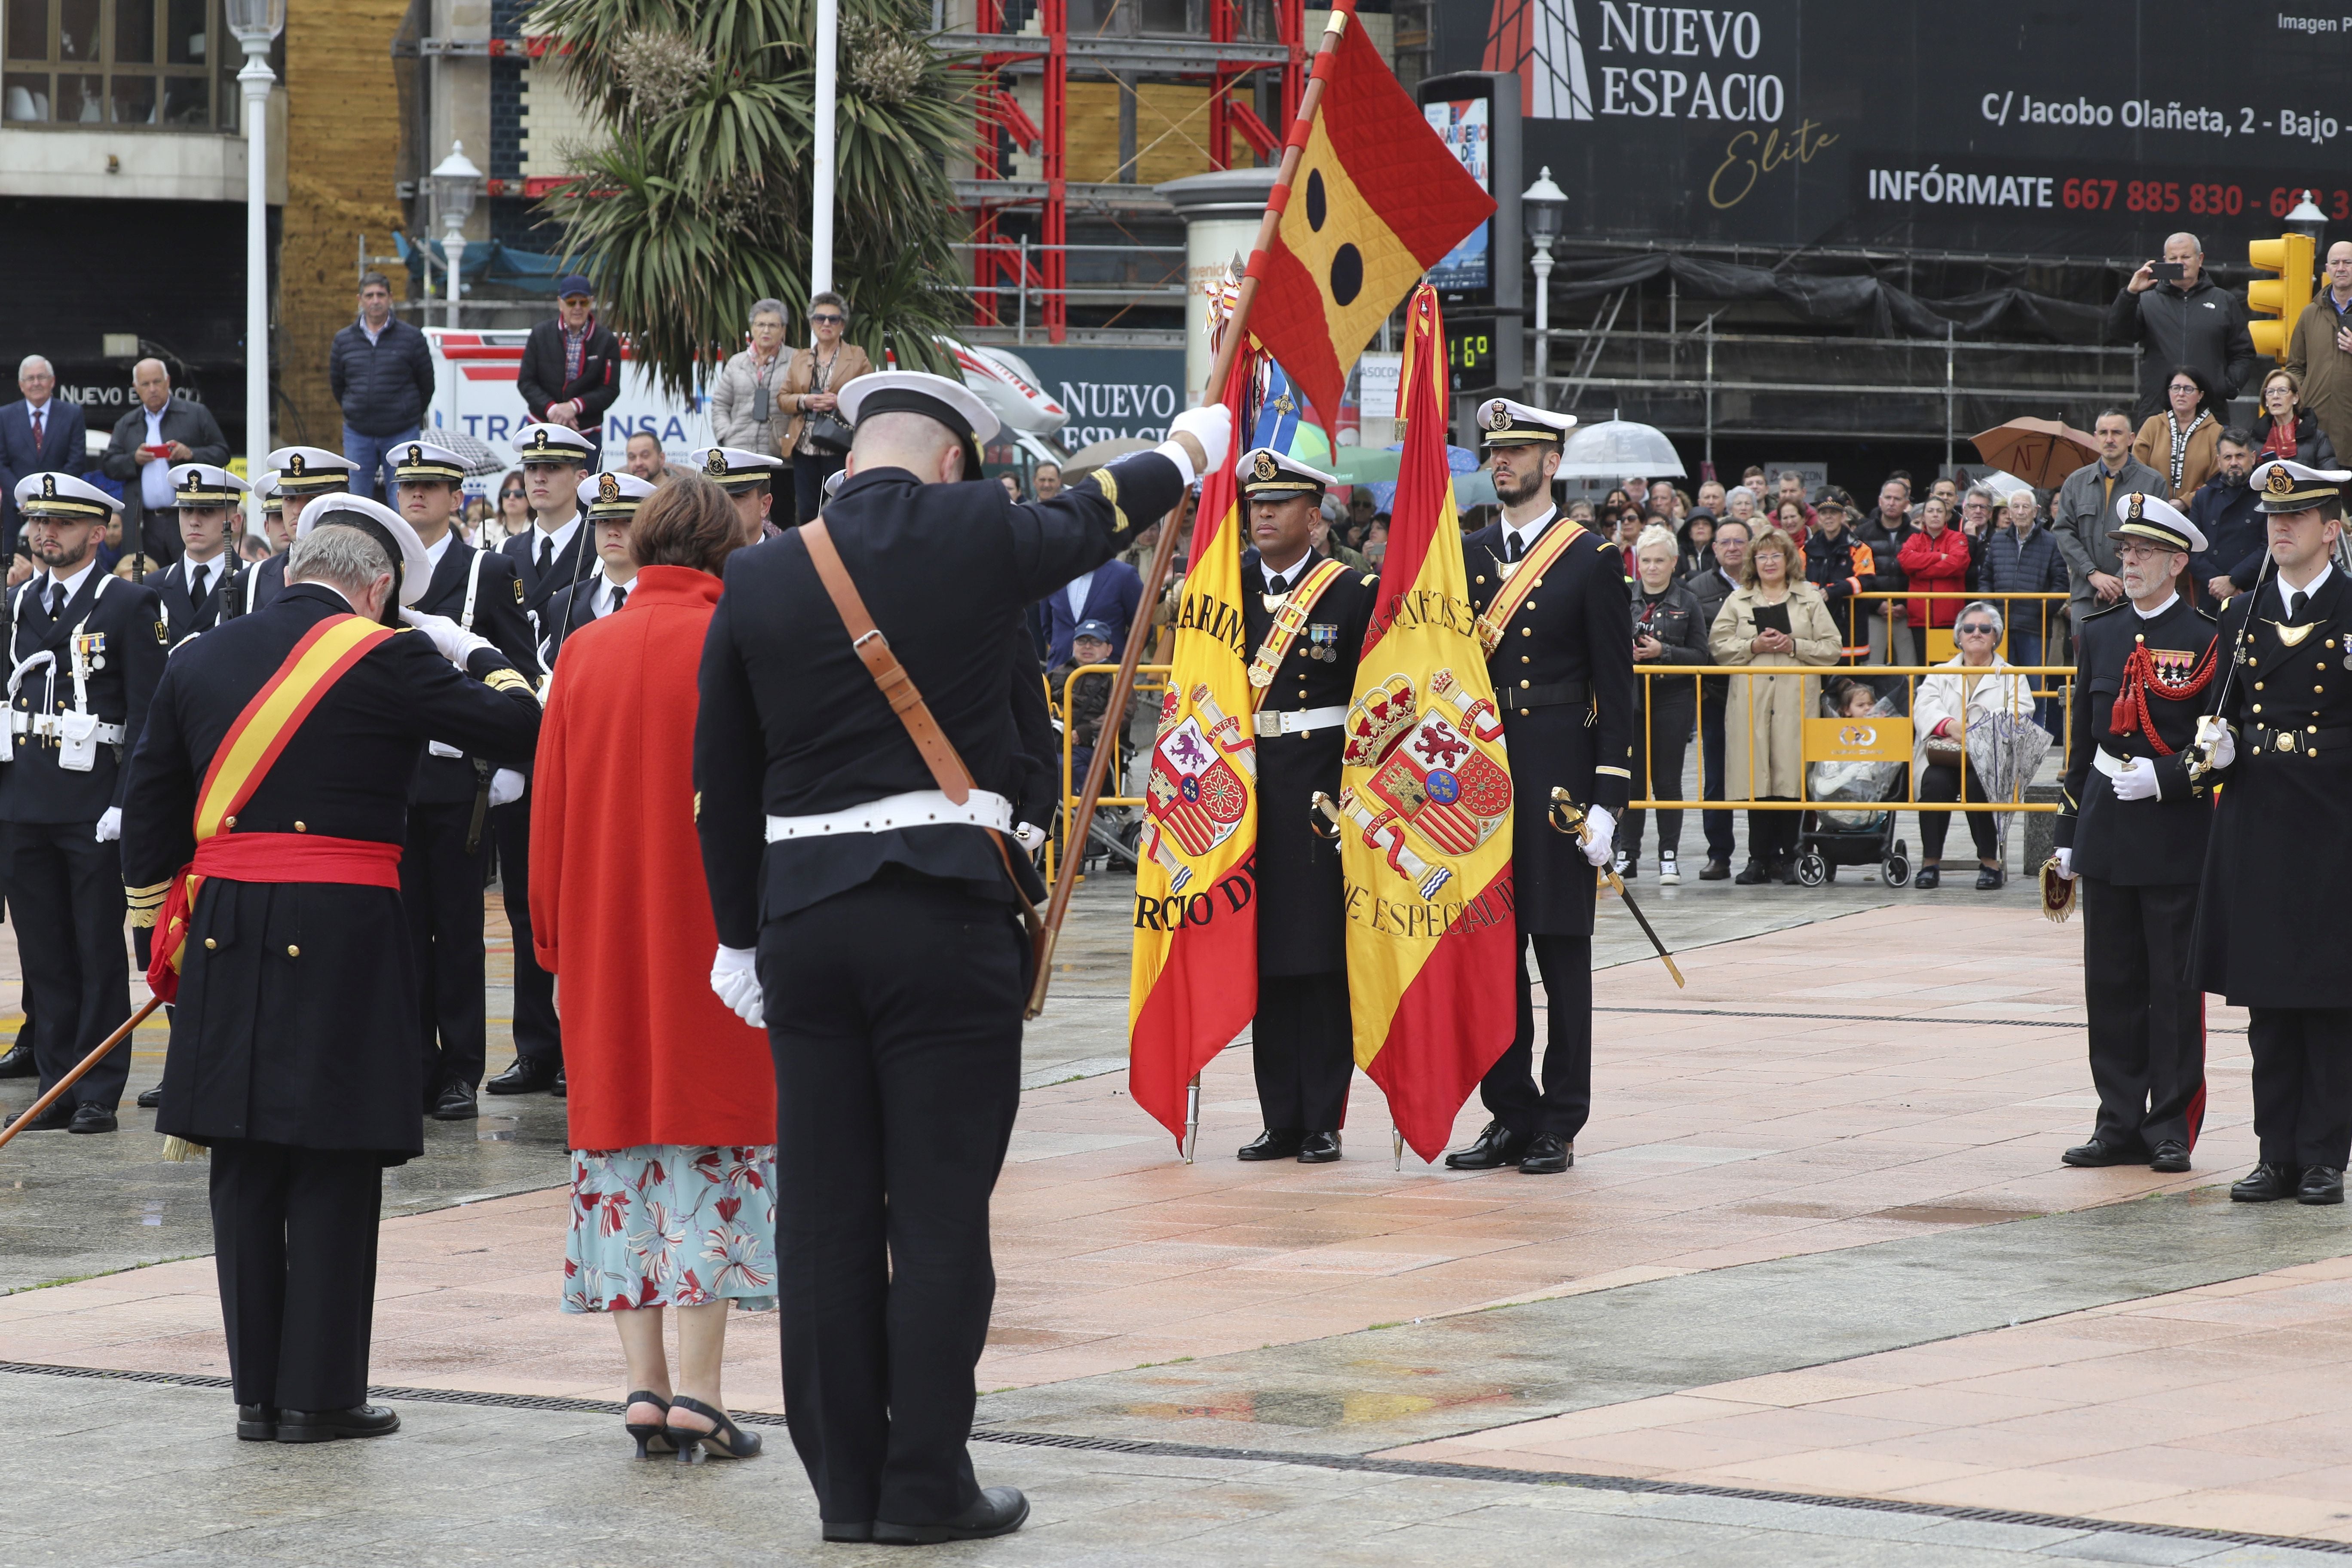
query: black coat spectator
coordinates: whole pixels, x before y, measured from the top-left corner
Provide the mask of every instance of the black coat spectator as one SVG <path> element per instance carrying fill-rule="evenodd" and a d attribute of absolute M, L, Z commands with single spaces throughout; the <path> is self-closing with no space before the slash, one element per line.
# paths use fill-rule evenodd
<path fill-rule="evenodd" d="M 436 385 L 429 345 L 421 330 L 393 315 L 373 342 L 358 320 L 340 330 L 332 342 L 329 369 L 331 390 L 341 407 L 345 424 L 363 435 L 388 438 L 419 428 Z M 562 363 L 559 341 L 557 364 Z"/>
<path fill-rule="evenodd" d="M 604 416 L 620 392 L 621 352 L 617 335 L 593 316 L 585 279 L 574 277 L 559 281 L 560 315 L 531 329 L 518 374 L 518 390 L 533 422 L 569 423 L 600 447 Z M 568 336 L 579 338 L 578 369 L 572 371 L 567 358 Z M 565 410 L 569 419 L 551 419 L 551 410 Z"/>
<path fill-rule="evenodd" d="M 2208 541 L 2208 549 L 2191 555 L 2189 572 L 2200 593 L 2213 599 L 2211 586 L 2217 578 L 2230 578 L 2231 593 L 2242 593 L 2252 588 L 2267 547 L 2266 518 L 2260 509 L 2261 495 L 2248 482 L 2252 454 L 2238 462 L 2229 461 L 2231 436 L 2245 434 L 2239 430 L 2223 436 L 2224 467 L 2192 497 L 2185 510 Z"/>
<path fill-rule="evenodd" d="M 1879 565 L 1873 549 L 1848 525 L 1843 509 L 1827 500 L 1816 510 L 1817 525 L 1802 544 L 1805 580 L 1820 587 L 1850 658 L 1857 658 L 1867 652 L 1866 600 L 1856 600 L 1854 595 L 1877 587 Z"/>
<path fill-rule="evenodd" d="M 2224 402 L 2240 395 L 2253 369 L 2256 358 L 2242 300 L 2219 289 L 2202 270 L 2202 254 L 2192 236 L 2175 235 L 2166 242 L 2167 260 L 2182 262 L 2194 269 L 2181 285 L 2156 281 L 2149 268 L 2142 267 L 2113 301 L 2104 323 L 2107 342 L 2135 343 L 2142 350 L 2134 425 L 2166 412 L 2166 389 L 2174 366 L 2187 363 L 2203 371 Z"/>
<path fill-rule="evenodd" d="M 2300 411 L 2294 422 L 2293 452 L 2281 450 L 2285 444 L 2277 438 L 2275 422 L 2267 412 L 2258 418 L 2252 433 L 2255 446 L 2257 463 L 2281 455 L 2312 468 L 2335 469 L 2339 466 L 2337 454 L 2327 434 L 2319 426 L 2314 415 Z"/>
<path fill-rule="evenodd" d="M 152 560 L 169 564 L 182 554 L 168 476 L 171 466 L 190 461 L 225 467 L 230 461 L 230 448 L 213 414 L 202 405 L 173 395 L 167 370 L 159 360 L 147 359 L 132 367 L 138 402 L 118 420 L 100 469 L 123 485 L 123 549 L 126 554 L 141 550 Z M 157 443 L 173 447 L 170 455 L 142 463 L 142 448 Z M 151 493 L 147 476 L 152 468 L 160 488 Z"/>

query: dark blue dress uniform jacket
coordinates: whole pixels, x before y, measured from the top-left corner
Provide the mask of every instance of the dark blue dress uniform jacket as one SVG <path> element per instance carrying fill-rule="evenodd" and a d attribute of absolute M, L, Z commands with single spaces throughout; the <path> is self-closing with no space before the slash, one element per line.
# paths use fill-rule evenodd
<path fill-rule="evenodd" d="M 2074 871 L 2121 886 L 2194 885 L 2201 876 L 2212 812 L 2210 795 L 2189 778 L 2188 764 L 2196 725 L 2226 672 L 2226 664 L 2216 670 L 2206 690 L 2179 702 L 2151 693 L 2156 729 L 2172 754 L 2160 757 L 2138 726 L 2122 737 L 2113 732 L 2113 707 L 2121 689 L 2126 662 L 2142 643 L 2154 650 L 2184 653 L 2200 659 L 2217 639 L 2215 620 L 2180 597 L 2154 619 L 2142 620 L 2127 601 L 2084 617 L 2077 632 L 2078 658 L 2070 723 L 2074 747 L 2053 836 L 2055 847 L 2072 848 Z M 2160 794 L 2154 801 L 2117 801 L 2110 779 L 2093 766 L 2094 752 L 2102 749 L 2114 756 L 2145 759 L 2156 770 Z"/>
<path fill-rule="evenodd" d="M 755 946 L 760 925 L 866 883 L 890 863 L 961 884 L 976 895 L 1010 901 L 1013 893 L 991 834 L 962 824 L 765 844 L 765 816 L 817 816 L 937 785 L 929 768 L 856 655 L 796 531 L 735 552 L 725 565 L 725 589 L 709 629 L 700 674 L 695 764 L 699 831 L 719 942 L 736 949 Z M 830 533 L 870 613 L 980 787 L 1018 801 L 1025 756 L 1009 695 L 1007 656 L 1029 605 L 1114 553 L 1134 529 L 1157 521 L 1182 495 L 1181 473 L 1167 458 L 1149 453 L 1126 458 L 1045 502 L 1011 502 L 994 480 L 925 485 L 903 468 L 866 469 L 849 479 L 824 510 Z"/>
<path fill-rule="evenodd" d="M 415 608 L 460 622 L 473 563 L 478 558 L 482 565 L 470 631 L 489 640 L 512 667 L 535 680 L 539 674 L 535 637 L 522 606 L 522 595 L 515 564 L 501 553 L 476 551 L 453 532 Z M 415 798 L 421 803 L 472 802 L 481 786 L 472 757 L 448 758 L 427 753 L 419 770 Z M 457 737 L 435 735 L 431 738 L 466 750 Z"/>
<path fill-rule="evenodd" d="M 185 566 L 177 563 L 151 572 L 142 582 L 158 595 L 169 629 L 169 643 L 174 647 L 190 637 L 212 628 L 231 613 L 230 604 L 240 602 L 247 587 L 243 580 L 246 564 L 233 552 L 226 552 L 210 563 L 210 580 L 201 604 L 191 597 Z"/>
<path fill-rule="evenodd" d="M 245 884 L 213 878 L 202 887 L 190 925 L 156 1130 L 200 1142 L 242 1138 L 315 1149 L 374 1150 L 392 1164 L 420 1153 L 424 1059 L 416 1043 L 417 984 L 400 893 L 394 889 L 332 883 Z M 401 633 L 371 649 L 319 700 L 236 818 L 236 832 L 305 833 L 398 845 L 405 838 L 409 787 L 428 739 L 442 738 L 508 767 L 527 764 L 535 748 L 541 709 L 528 684 L 495 650 L 476 651 L 462 676 L 419 634 Z M 199 784 L 229 726 L 307 632 L 347 605 L 331 588 L 292 584 L 266 607 L 194 640 L 171 658 L 131 763 L 121 843 L 124 879 L 135 893 L 158 891 L 194 854 L 193 820 Z"/>
<path fill-rule="evenodd" d="M 1591 935 L 1597 877 L 1574 837 L 1556 831 L 1549 821 L 1550 790 L 1563 785 L 1579 806 L 1601 805 L 1621 817 L 1628 802 L 1640 708 L 1632 654 L 1632 616 L 1619 551 L 1588 530 L 1572 542 L 1522 601 L 1488 662 L 1506 731 L 1514 794 L 1513 864 L 1518 929 L 1528 934 Z M 1482 615 L 1502 589 L 1503 528 L 1498 522 L 1470 536 L 1464 544 L 1473 605 Z"/>
<path fill-rule="evenodd" d="M 53 620 L 41 607 L 38 594 L 47 575 L 38 574 L 7 596 L 15 628 L 10 667 L 47 649 L 55 654 L 56 665 L 28 671 L 12 702 L 14 711 L 34 715 L 68 711 L 72 709 L 71 642 L 78 626 L 84 637 L 102 637 L 88 681 L 89 709 L 101 721 L 125 727 L 121 745 L 100 745 L 90 772 L 59 768 L 57 743 L 29 736 L 16 737 L 13 762 L 0 767 L 0 820 L 37 824 L 95 823 L 108 808 L 123 805 L 124 765 L 137 742 L 164 664 L 169 629 L 154 590 L 91 569 L 60 616 Z"/>

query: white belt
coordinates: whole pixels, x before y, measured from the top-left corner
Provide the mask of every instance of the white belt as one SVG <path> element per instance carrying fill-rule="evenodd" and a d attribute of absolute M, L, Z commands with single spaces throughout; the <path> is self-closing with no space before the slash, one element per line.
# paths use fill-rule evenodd
<path fill-rule="evenodd" d="M 913 791 L 828 814 L 801 816 L 767 816 L 766 828 L 767 842 L 852 833 L 874 833 L 935 825 L 973 825 L 1009 832 L 1013 826 L 1013 805 L 1005 796 L 976 788 L 960 806 L 940 790 Z"/>
<path fill-rule="evenodd" d="M 1260 738 L 1321 729 L 1336 729 L 1344 722 L 1348 710 L 1344 706 L 1331 706 L 1311 710 L 1273 712 L 1260 711 L 1254 715 L 1254 732 Z"/>
<path fill-rule="evenodd" d="M 48 713 L 35 714 L 19 710 L 11 710 L 9 716 L 9 729 L 13 736 L 31 736 L 50 739 L 59 738 L 58 715 Z M 105 744 L 121 744 L 125 738 L 125 728 L 122 724 L 100 722 L 94 732 L 95 742 Z"/>

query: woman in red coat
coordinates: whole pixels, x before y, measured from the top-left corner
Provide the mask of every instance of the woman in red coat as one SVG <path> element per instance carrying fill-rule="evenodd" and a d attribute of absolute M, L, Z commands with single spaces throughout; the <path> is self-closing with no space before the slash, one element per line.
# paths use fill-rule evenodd
<path fill-rule="evenodd" d="M 717 999 L 708 980 L 718 935 L 699 872 L 691 761 L 700 650 L 721 589 L 717 572 L 741 537 L 732 503 L 712 484 L 682 477 L 645 500 L 628 529 L 639 571 L 623 607 L 567 637 L 552 674 L 537 758 L 529 898 L 539 962 L 561 978 L 573 1175 L 563 1310 L 614 1312 L 629 1367 L 626 1424 L 639 1449 L 745 1458 L 760 1445 L 726 1417 L 719 1377 L 729 1301 L 762 1310 L 774 1309 L 774 1079 L 766 1037 Z M 675 1395 L 664 1350 L 663 1308 L 677 1309 L 680 1352 Z M 613 527 L 630 506 L 609 496 L 591 506 L 590 526 Z"/>
<path fill-rule="evenodd" d="M 1905 541 L 1897 555 L 1897 565 L 1906 574 L 1908 587 L 1917 593 L 1965 592 L 1971 562 L 1970 543 L 1962 531 L 1950 526 L 1949 506 L 1941 496 L 1930 496 L 1922 506 L 1920 530 Z M 1954 625 L 1963 602 L 1960 598 L 1940 599 L 1912 598 L 1908 602 L 1908 623 L 1915 628 L 1930 626 L 1948 628 Z"/>

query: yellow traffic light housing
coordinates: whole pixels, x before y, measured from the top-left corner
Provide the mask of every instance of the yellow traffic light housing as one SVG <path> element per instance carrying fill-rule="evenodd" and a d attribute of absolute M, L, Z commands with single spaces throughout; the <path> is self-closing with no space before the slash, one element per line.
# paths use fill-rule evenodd
<path fill-rule="evenodd" d="M 2249 260 L 2253 268 L 2277 273 L 2276 279 L 2258 279 L 2250 285 L 2247 298 L 2250 314 L 2275 318 L 2252 321 L 2248 329 L 2258 353 L 2284 362 L 2294 323 L 2314 296 L 2315 241 L 2304 234 L 2287 234 L 2276 238 L 2250 242 Z"/>

